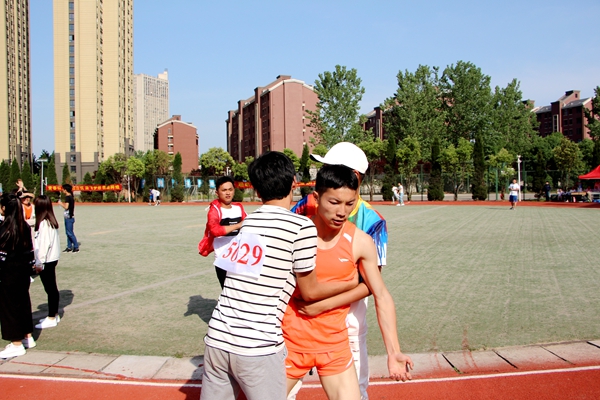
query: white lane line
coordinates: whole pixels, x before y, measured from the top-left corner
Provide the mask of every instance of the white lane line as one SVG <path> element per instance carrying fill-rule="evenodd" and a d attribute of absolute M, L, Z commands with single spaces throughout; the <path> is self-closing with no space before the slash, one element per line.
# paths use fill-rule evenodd
<path fill-rule="evenodd" d="M 546 374 L 559 373 L 578 372 L 594 370 L 600 370 L 600 366 L 589 366 L 587 367 L 579 367 L 547 370 L 489 374 L 489 375 L 462 376 L 456 377 L 441 378 L 419 379 L 405 382 L 387 381 L 382 381 L 370 382 L 369 385 L 375 386 L 401 384 L 411 384 L 468 380 L 483 379 L 516 376 L 541 375 Z M 41 380 L 67 382 L 75 382 L 108 384 L 141 386 L 172 387 L 193 387 L 202 388 L 202 383 L 188 383 L 151 382 L 145 381 L 118 380 L 100 379 L 55 377 L 43 376 L 0 374 L 0 378 L 32 380 Z M 320 388 L 321 384 L 315 383 L 313 384 L 304 384 L 302 388 Z"/>

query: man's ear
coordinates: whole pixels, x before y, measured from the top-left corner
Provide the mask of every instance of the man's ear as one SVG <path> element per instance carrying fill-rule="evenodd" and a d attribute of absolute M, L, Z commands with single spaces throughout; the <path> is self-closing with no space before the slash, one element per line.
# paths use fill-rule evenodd
<path fill-rule="evenodd" d="M 319 196 L 318 192 L 314 191 L 313 190 L 312 195 L 314 198 L 316 203 L 318 203 L 319 197 Z"/>

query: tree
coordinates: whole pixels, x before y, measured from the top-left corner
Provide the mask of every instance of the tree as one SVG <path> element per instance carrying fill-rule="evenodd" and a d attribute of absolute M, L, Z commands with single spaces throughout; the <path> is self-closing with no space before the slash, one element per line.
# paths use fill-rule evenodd
<path fill-rule="evenodd" d="M 398 88 L 395 94 L 386 100 L 381 107 L 385 110 L 385 120 L 386 131 L 397 140 L 401 140 L 408 136 L 411 136 L 418 139 L 423 150 L 429 151 L 433 138 L 440 134 L 444 129 L 444 115 L 442 111 L 442 105 L 438 89 L 439 83 L 437 67 L 432 68 L 420 64 L 415 73 L 410 73 L 407 69 L 404 73 L 400 71 L 397 75 Z M 429 158 L 429 154 L 423 154 L 424 158 Z"/>
<path fill-rule="evenodd" d="M 0 185 L 2 186 L 3 192 L 8 192 L 9 190 L 10 172 L 10 167 L 3 159 L 0 163 Z"/>
<path fill-rule="evenodd" d="M 439 158 L 444 172 L 450 175 L 453 182 L 454 201 L 458 201 L 458 192 L 463 187 L 464 181 L 469 174 L 471 165 L 470 164 L 473 149 L 471 143 L 467 140 L 463 138 L 459 138 L 457 148 L 452 143 L 446 148 L 442 150 Z"/>
<path fill-rule="evenodd" d="M 440 88 L 442 99 L 442 109 L 445 113 L 448 139 L 454 146 L 458 145 L 460 138 L 472 140 L 477 132 L 487 134 L 489 129 L 491 102 L 492 96 L 490 86 L 490 77 L 482 73 L 480 69 L 470 62 L 458 61 L 456 66 L 452 65 L 445 69 L 440 80 Z"/>
<path fill-rule="evenodd" d="M 397 179 L 396 175 L 398 170 L 396 153 L 397 151 L 396 139 L 394 135 L 390 135 L 387 140 L 385 152 L 384 176 L 381 188 L 381 193 L 384 200 L 388 201 L 392 199 L 392 189 L 397 183 Z"/>
<path fill-rule="evenodd" d="M 174 181 L 174 185 L 171 191 L 171 202 L 182 202 L 184 197 L 183 185 L 182 164 L 182 159 L 181 155 L 178 151 L 174 156 L 173 163 L 173 172 L 172 177 Z"/>
<path fill-rule="evenodd" d="M 62 184 L 71 184 L 72 182 L 68 164 L 66 162 L 63 164 L 62 175 Z"/>
<path fill-rule="evenodd" d="M 81 201 L 84 202 L 88 202 L 93 201 L 93 193 L 95 192 L 89 191 L 82 191 L 80 197 Z M 89 185 L 93 184 L 93 180 L 91 174 L 87 171 L 83 179 L 83 184 L 85 185 Z"/>
<path fill-rule="evenodd" d="M 129 157 L 127 160 L 126 174 L 130 177 L 130 183 L 133 188 L 134 195 L 138 193 L 140 184 L 145 174 L 145 167 L 144 163 L 142 159 L 137 157 Z"/>
<path fill-rule="evenodd" d="M 249 181 L 248 166 L 254 161 L 254 157 L 248 156 L 243 163 L 238 163 L 234 162 L 231 167 L 233 179 L 236 181 Z"/>
<path fill-rule="evenodd" d="M 31 166 L 28 160 L 27 160 L 23 163 L 23 167 L 21 173 L 21 178 L 25 187 L 26 187 L 29 192 L 35 192 L 35 188 L 36 188 L 35 182 L 34 182 L 31 170 Z"/>
<path fill-rule="evenodd" d="M 590 137 L 594 140 L 594 145 L 592 157 L 592 168 L 594 168 L 600 164 L 600 120 L 598 119 L 600 116 L 600 86 L 597 86 L 594 90 L 595 96 L 592 100 L 592 109 L 591 111 L 584 108 L 585 115 L 588 123 L 586 126 L 590 129 Z"/>
<path fill-rule="evenodd" d="M 308 144 L 304 143 L 300 163 L 298 170 L 301 176 L 301 182 L 306 183 L 310 182 L 310 153 L 309 149 Z M 302 186 L 300 190 L 301 192 L 301 196 L 303 197 L 310 193 L 312 190 L 309 186 Z"/>
<path fill-rule="evenodd" d="M 396 153 L 398 160 L 398 164 L 399 172 L 404 176 L 407 197 L 409 202 L 411 201 L 412 193 L 412 189 L 415 185 L 415 175 L 414 170 L 421 158 L 421 149 L 419 141 L 415 137 L 409 136 L 401 141 Z"/>
<path fill-rule="evenodd" d="M 7 187 L 4 191 L 9 192 L 17 188 L 16 183 L 20 178 L 21 180 L 21 174 L 19 166 L 16 159 L 13 159 L 10 169 L 9 181 Z"/>
<path fill-rule="evenodd" d="M 55 160 L 54 153 L 50 156 L 47 169 L 47 180 L 48 184 L 58 185 L 58 180 L 56 170 Z"/>
<path fill-rule="evenodd" d="M 116 153 L 100 164 L 98 169 L 106 179 L 108 184 L 117 183 L 121 183 L 127 167 L 127 156 L 122 153 Z"/>
<path fill-rule="evenodd" d="M 440 141 L 438 136 L 435 136 L 433 140 L 430 163 L 431 161 L 431 171 L 429 180 L 429 184 L 427 194 L 428 201 L 444 201 L 444 194 L 442 176 L 442 167 L 439 160 L 440 154 Z"/>
<path fill-rule="evenodd" d="M 284 148 L 283 151 L 284 154 L 292 161 L 294 165 L 294 169 L 298 172 L 300 165 L 300 160 L 293 150 L 288 148 Z"/>
<path fill-rule="evenodd" d="M 206 176 L 215 175 L 222 175 L 227 167 L 231 167 L 234 161 L 231 155 L 223 149 L 218 147 L 211 148 L 205 153 L 200 156 L 199 163 L 202 169 L 203 174 L 206 174 Z"/>
<path fill-rule="evenodd" d="M 365 154 L 369 163 L 368 173 L 369 177 L 368 183 L 369 189 L 370 201 L 373 201 L 374 193 L 374 188 L 375 174 L 381 167 L 381 160 L 384 156 L 387 146 L 387 142 L 377 138 L 376 140 L 373 135 L 369 135 L 362 141 L 357 144 L 357 145 Z"/>
<path fill-rule="evenodd" d="M 583 162 L 584 168 L 587 172 L 598 166 L 593 164 L 595 141 L 590 139 L 584 138 L 581 142 L 577 143 L 582 157 L 581 161 Z"/>
<path fill-rule="evenodd" d="M 486 200 L 488 190 L 485 181 L 485 159 L 484 150 L 483 135 L 480 131 L 475 134 L 475 141 L 473 151 L 473 165 L 474 169 L 472 185 L 472 196 L 473 200 Z"/>
<path fill-rule="evenodd" d="M 323 144 L 328 149 L 339 142 L 345 141 L 357 143 L 363 139 L 364 135 L 359 114 L 360 102 L 365 91 L 355 69 L 347 70 L 345 66 L 336 65 L 334 73 L 327 71 L 320 74 L 315 82 L 314 89 L 319 98 L 315 110 L 306 110 L 310 120 L 309 126 L 313 129 L 316 144 Z"/>
<path fill-rule="evenodd" d="M 566 186 L 568 189 L 569 185 L 570 174 L 573 169 L 575 169 L 580 161 L 581 156 L 577 144 L 568 139 L 563 137 L 559 145 L 555 147 L 553 151 L 555 160 L 557 165 L 559 169 L 563 171 L 563 175 L 566 171 Z"/>
<path fill-rule="evenodd" d="M 514 78 L 504 89 L 496 86 L 492 101 L 491 118 L 492 124 L 489 137 L 484 139 L 488 142 L 488 154 L 494 154 L 501 148 L 505 148 L 513 154 L 524 154 L 531 148 L 534 139 L 537 135 L 536 129 L 538 125 L 537 119 L 531 111 L 531 106 L 522 100 L 522 93 L 520 90 L 520 83 Z"/>

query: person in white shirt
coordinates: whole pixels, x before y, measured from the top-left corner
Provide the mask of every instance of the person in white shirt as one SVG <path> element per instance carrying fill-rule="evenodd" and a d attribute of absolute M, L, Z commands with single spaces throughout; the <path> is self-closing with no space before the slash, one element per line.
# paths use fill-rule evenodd
<path fill-rule="evenodd" d="M 398 206 L 404 206 L 403 195 L 404 197 L 404 190 L 403 186 L 399 181 L 398 183 L 398 192 L 399 194 L 398 199 L 399 201 Z"/>
<path fill-rule="evenodd" d="M 393 194 L 392 201 L 392 205 L 395 204 L 396 199 L 398 202 L 398 204 L 400 204 L 399 191 L 397 186 L 393 186 L 392 189 Z"/>
<path fill-rule="evenodd" d="M 159 190 L 153 188 L 151 191 L 152 195 L 152 199 L 154 200 L 154 206 L 156 206 L 160 205 L 160 191 L 157 191 Z"/>
<path fill-rule="evenodd" d="M 36 271 L 40 274 L 40 277 L 48 298 L 48 316 L 40 321 L 35 327 L 41 329 L 56 327 L 60 319 L 58 312 L 60 296 L 56 281 L 56 268 L 60 255 L 60 242 L 57 219 L 54 214 L 51 200 L 45 195 L 40 195 L 35 199 L 34 203 L 36 219 L 34 244 L 35 264 Z"/>
<path fill-rule="evenodd" d="M 509 209 L 513 210 L 516 208 L 516 204 L 518 201 L 518 197 L 520 189 L 520 187 L 516 179 L 513 179 L 511 184 L 509 186 L 509 200 L 511 204 L 511 208 Z"/>

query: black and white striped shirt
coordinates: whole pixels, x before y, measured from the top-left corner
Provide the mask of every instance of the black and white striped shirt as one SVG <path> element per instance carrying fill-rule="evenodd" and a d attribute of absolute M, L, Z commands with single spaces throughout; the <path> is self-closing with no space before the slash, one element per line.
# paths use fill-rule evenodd
<path fill-rule="evenodd" d="M 210 321 L 205 341 L 206 345 L 239 355 L 257 356 L 273 354 L 279 351 L 284 344 L 281 328 L 281 322 L 289 300 L 296 286 L 296 278 L 295 273 L 312 271 L 315 267 L 317 240 L 317 233 L 314 224 L 306 217 L 295 214 L 284 208 L 276 206 L 264 205 L 244 219 L 241 232 L 258 234 L 264 236 L 266 249 L 264 262 L 259 279 L 254 279 L 246 276 L 228 273 L 224 287 Z"/>

